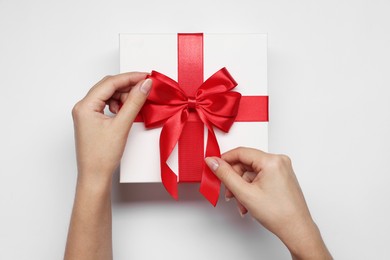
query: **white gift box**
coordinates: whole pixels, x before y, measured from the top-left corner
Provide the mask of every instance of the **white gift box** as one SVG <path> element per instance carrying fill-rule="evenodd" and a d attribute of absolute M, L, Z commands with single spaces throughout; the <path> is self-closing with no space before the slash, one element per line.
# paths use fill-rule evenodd
<path fill-rule="evenodd" d="M 204 80 L 225 66 L 239 85 L 232 90 L 239 92 L 244 96 L 267 96 L 267 34 L 204 34 L 203 43 Z M 177 39 L 177 34 L 120 34 L 120 72 L 139 71 L 151 72 L 153 70 L 160 72 L 177 81 L 178 68 Z M 131 128 L 120 166 L 120 183 L 138 183 L 161 182 L 159 143 L 160 132 L 162 128 L 146 129 L 143 122 L 135 122 Z M 221 153 L 240 146 L 256 148 L 264 151 L 268 151 L 268 122 L 235 122 L 228 133 L 224 133 L 214 128 L 220 148 Z M 178 174 L 178 155 L 176 147 L 170 157 L 168 163 L 171 169 Z M 206 146 L 207 131 L 205 131 L 205 144 Z"/>

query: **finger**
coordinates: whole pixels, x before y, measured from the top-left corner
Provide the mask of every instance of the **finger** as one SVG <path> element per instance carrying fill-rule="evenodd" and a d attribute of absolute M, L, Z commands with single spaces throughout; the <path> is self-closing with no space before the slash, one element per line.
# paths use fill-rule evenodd
<path fill-rule="evenodd" d="M 251 175 L 254 175 L 250 172 L 248 172 L 242 164 L 234 164 L 236 165 L 231 165 L 234 171 L 236 171 L 246 182 L 250 183 L 252 182 L 254 177 Z M 239 200 L 236 200 L 237 206 L 238 211 L 241 217 L 243 218 L 248 211 Z M 225 200 L 229 201 L 233 198 L 235 198 L 234 195 L 229 189 L 225 188 Z"/>
<path fill-rule="evenodd" d="M 217 157 L 208 157 L 204 160 L 208 166 L 215 174 L 221 181 L 234 195 L 237 199 L 241 200 L 241 198 L 246 197 L 248 193 L 251 188 L 249 184 L 225 161 Z"/>
<path fill-rule="evenodd" d="M 244 166 L 240 163 L 232 165 L 231 165 L 234 171 L 235 171 L 241 176 L 246 172 L 246 168 L 245 170 Z M 226 201 L 230 201 L 230 199 L 234 198 L 234 194 L 227 188 L 225 188 L 225 199 Z"/>
<path fill-rule="evenodd" d="M 252 183 L 255 178 L 256 178 L 257 174 L 257 173 L 246 171 L 242 176 L 242 177 L 246 182 L 251 183 Z"/>
<path fill-rule="evenodd" d="M 130 129 L 131 125 L 147 99 L 147 97 L 152 87 L 152 79 L 147 79 L 141 81 L 131 90 L 121 108 L 117 114 L 115 120 L 122 126 L 128 126 L 128 130 Z"/>
<path fill-rule="evenodd" d="M 237 164 L 230 164 L 235 171 L 241 176 L 246 172 L 246 169 L 243 164 L 239 163 L 235 163 Z"/>
<path fill-rule="evenodd" d="M 225 201 L 227 201 L 227 202 L 231 200 L 233 197 L 234 199 L 234 194 L 227 188 L 225 188 Z"/>
<path fill-rule="evenodd" d="M 248 211 L 238 200 L 237 202 L 237 206 L 240 216 L 243 218 Z"/>
<path fill-rule="evenodd" d="M 129 92 L 125 92 L 123 93 L 119 92 L 115 92 L 112 97 L 111 99 L 113 99 L 117 101 L 118 105 L 118 111 L 120 110 L 123 104 L 126 100 L 129 94 Z"/>
<path fill-rule="evenodd" d="M 234 164 L 241 163 L 253 169 L 253 171 L 259 172 L 264 164 L 266 159 L 266 158 L 270 155 L 262 151 L 256 149 L 243 147 L 239 147 L 229 151 L 223 154 L 221 157 L 225 161 L 230 164 Z"/>
<path fill-rule="evenodd" d="M 247 182 L 250 183 L 252 182 L 252 176 L 250 176 L 249 172 L 246 170 L 242 164 L 234 164 L 236 165 L 231 165 L 234 170 Z M 236 200 L 237 206 L 238 211 L 241 217 L 243 218 L 248 211 L 242 204 L 239 200 Z M 233 198 L 235 198 L 233 193 L 230 190 L 226 189 L 225 192 L 225 200 L 230 200 Z"/>
<path fill-rule="evenodd" d="M 239 170 L 237 170 L 237 165 L 232 166 L 232 167 L 238 174 L 242 176 L 242 177 L 246 182 L 251 183 L 254 181 L 257 176 L 257 173 L 249 171 L 246 171 L 242 174 L 239 173 Z M 234 198 L 234 195 L 229 189 L 225 188 L 225 199 L 226 201 L 230 201 L 230 199 Z"/>
<path fill-rule="evenodd" d="M 251 183 L 252 183 L 255 178 L 256 178 L 257 174 L 253 172 L 247 171 L 242 175 L 242 177 L 246 182 Z M 248 212 L 247 208 L 238 200 L 237 201 L 237 207 L 239 212 L 242 218 L 243 217 L 248 213 Z"/>
<path fill-rule="evenodd" d="M 129 94 L 130 93 L 123 93 L 121 94 L 119 99 L 122 104 L 125 102 Z"/>
<path fill-rule="evenodd" d="M 109 107 L 109 109 L 112 113 L 117 114 L 119 110 L 119 102 L 117 100 L 113 99 L 109 99 L 107 102 L 107 103 Z"/>
<path fill-rule="evenodd" d="M 124 103 L 127 97 L 130 90 L 130 89 L 126 92 L 120 92 L 118 91 L 113 94 L 112 98 L 121 102 Z"/>
<path fill-rule="evenodd" d="M 140 81 L 147 77 L 148 73 L 140 72 L 129 72 L 127 73 L 120 74 L 113 76 L 108 76 L 99 82 L 93 87 L 91 89 L 87 94 L 86 99 L 98 99 L 105 102 L 113 96 L 115 92 L 128 91 L 135 85 Z"/>

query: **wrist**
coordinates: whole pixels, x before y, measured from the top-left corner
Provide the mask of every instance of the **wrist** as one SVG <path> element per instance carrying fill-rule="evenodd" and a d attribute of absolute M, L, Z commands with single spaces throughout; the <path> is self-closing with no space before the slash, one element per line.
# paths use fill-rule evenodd
<path fill-rule="evenodd" d="M 83 190 L 95 193 L 104 193 L 109 192 L 111 191 L 112 181 L 112 174 L 108 172 L 86 171 L 79 171 L 77 181 L 77 189 L 79 190 Z"/>
<path fill-rule="evenodd" d="M 289 250 L 294 260 L 317 259 L 332 259 L 332 258 L 322 238 L 319 230 L 316 224 L 311 219 L 311 222 L 306 224 L 304 228 L 298 228 L 296 231 L 297 236 L 292 237 L 286 240 L 282 240 L 285 244 Z"/>

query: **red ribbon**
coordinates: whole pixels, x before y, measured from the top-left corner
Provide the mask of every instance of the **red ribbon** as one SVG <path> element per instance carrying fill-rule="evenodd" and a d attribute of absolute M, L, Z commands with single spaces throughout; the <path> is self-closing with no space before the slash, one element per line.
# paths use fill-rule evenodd
<path fill-rule="evenodd" d="M 237 84 L 226 68 L 222 68 L 203 83 L 203 34 L 178 34 L 178 82 L 154 70 L 149 77 L 153 79 L 153 88 L 141 112 L 142 118 L 137 117 L 136 122 L 144 121 L 146 128 L 163 126 L 160 136 L 160 158 L 162 182 L 167 190 L 174 198 L 178 200 L 178 177 L 166 163 L 177 142 L 179 146 L 179 182 L 200 181 L 200 192 L 215 206 L 218 200 L 220 188 L 220 181 L 204 163 L 204 157 L 215 156 L 220 157 L 220 149 L 214 132 L 213 126 L 227 133 L 235 121 L 268 121 L 268 96 L 247 96 L 241 97 L 240 93 L 231 91 Z M 206 150 L 204 155 L 204 124 L 208 130 Z"/>
<path fill-rule="evenodd" d="M 160 73 L 153 71 L 150 76 L 153 80 L 153 89 L 149 95 L 148 99 L 141 112 L 146 128 L 157 127 L 163 125 L 160 137 L 160 155 L 161 173 L 162 181 L 167 190 L 174 198 L 178 199 L 177 176 L 168 165 L 167 161 L 182 133 L 184 127 L 188 121 L 191 113 L 196 111 L 201 121 L 208 128 L 208 134 L 206 150 L 206 157 L 211 156 L 220 156 L 219 146 L 212 126 L 214 126 L 227 133 L 234 122 L 238 111 L 241 95 L 240 93 L 231 91 L 237 84 L 228 72 L 226 68 L 222 68 L 202 84 L 198 89 L 195 97 L 188 97 L 180 87 L 177 82 Z M 220 180 L 203 164 L 203 170 L 200 188 L 200 192 L 215 206 L 218 199 L 220 187 Z M 195 131 L 193 138 L 193 142 L 198 142 L 199 137 Z"/>

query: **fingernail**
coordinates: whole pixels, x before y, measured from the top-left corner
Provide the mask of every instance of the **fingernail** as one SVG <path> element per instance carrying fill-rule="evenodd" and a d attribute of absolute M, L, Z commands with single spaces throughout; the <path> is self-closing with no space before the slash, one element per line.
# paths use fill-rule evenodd
<path fill-rule="evenodd" d="M 142 83 L 140 87 L 140 91 L 146 95 L 149 94 L 150 91 L 152 86 L 152 80 L 148 78 L 149 79 L 147 79 Z"/>
<path fill-rule="evenodd" d="M 243 218 L 244 218 L 245 215 L 241 212 L 240 208 L 238 206 L 238 211 L 242 219 Z"/>
<path fill-rule="evenodd" d="M 206 158 L 206 163 L 211 170 L 215 172 L 218 168 L 219 166 L 218 162 L 215 159 L 211 158 Z"/>
<path fill-rule="evenodd" d="M 225 196 L 225 201 L 228 202 L 231 200 L 230 198 Z"/>

